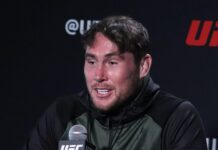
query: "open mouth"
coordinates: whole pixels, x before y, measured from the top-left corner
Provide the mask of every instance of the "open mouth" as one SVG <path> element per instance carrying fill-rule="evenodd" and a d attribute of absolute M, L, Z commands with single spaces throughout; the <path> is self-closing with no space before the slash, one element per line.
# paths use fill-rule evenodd
<path fill-rule="evenodd" d="M 97 89 L 97 93 L 100 94 L 104 95 L 108 93 L 110 91 L 106 89 Z"/>
<path fill-rule="evenodd" d="M 97 88 L 95 90 L 97 94 L 98 97 L 106 97 L 110 96 L 112 90 L 111 89 L 107 89 Z"/>

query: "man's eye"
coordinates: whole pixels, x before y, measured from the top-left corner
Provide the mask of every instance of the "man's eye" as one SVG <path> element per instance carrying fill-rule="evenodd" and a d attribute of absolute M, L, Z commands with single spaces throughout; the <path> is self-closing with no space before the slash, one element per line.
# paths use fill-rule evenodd
<path fill-rule="evenodd" d="M 93 60 L 86 60 L 87 63 L 91 65 L 95 64 L 95 61 Z"/>
<path fill-rule="evenodd" d="M 93 61 L 88 61 L 88 63 L 92 65 L 96 63 Z"/>
<path fill-rule="evenodd" d="M 119 63 L 115 61 L 114 61 L 109 61 L 110 66 L 111 65 L 115 65 Z"/>

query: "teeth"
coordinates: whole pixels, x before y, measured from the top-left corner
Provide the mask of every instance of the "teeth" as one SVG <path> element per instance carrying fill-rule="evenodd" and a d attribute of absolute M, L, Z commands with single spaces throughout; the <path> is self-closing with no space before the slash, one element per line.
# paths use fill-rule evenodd
<path fill-rule="evenodd" d="M 108 90 L 99 90 L 98 88 L 97 92 L 100 94 L 107 94 L 108 92 Z"/>

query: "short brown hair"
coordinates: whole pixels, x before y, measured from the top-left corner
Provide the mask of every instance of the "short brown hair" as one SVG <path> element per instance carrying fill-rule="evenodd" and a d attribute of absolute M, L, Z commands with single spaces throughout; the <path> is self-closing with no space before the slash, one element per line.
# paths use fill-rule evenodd
<path fill-rule="evenodd" d="M 108 38 L 113 42 L 116 43 L 121 53 L 128 51 L 129 52 L 133 53 L 135 60 L 136 64 L 138 64 L 144 55 L 145 56 L 150 50 L 150 42 L 148 32 L 146 28 L 143 25 L 132 18 L 127 16 L 112 16 L 104 19 L 98 23 L 92 25 L 90 29 L 83 35 L 82 40 L 83 43 L 85 48 L 88 46 L 92 46 L 93 42 L 94 42 L 96 33 L 99 32 L 106 36 Z"/>

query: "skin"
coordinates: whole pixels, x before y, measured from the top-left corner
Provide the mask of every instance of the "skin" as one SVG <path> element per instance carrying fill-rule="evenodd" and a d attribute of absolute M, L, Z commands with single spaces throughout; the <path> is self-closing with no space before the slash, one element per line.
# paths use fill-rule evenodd
<path fill-rule="evenodd" d="M 140 83 L 141 79 L 145 77 L 148 73 L 150 68 L 151 62 L 151 56 L 148 54 L 142 58 L 140 65 L 136 66 L 134 59 L 134 55 L 129 52 L 120 53 L 117 45 L 101 33 L 96 33 L 94 41 L 92 45 L 87 47 L 86 50 L 85 58 L 84 71 L 86 82 L 87 87 L 93 103 L 96 108 L 103 111 L 108 111 L 112 109 L 116 106 L 118 106 L 130 97 L 137 89 Z"/>

